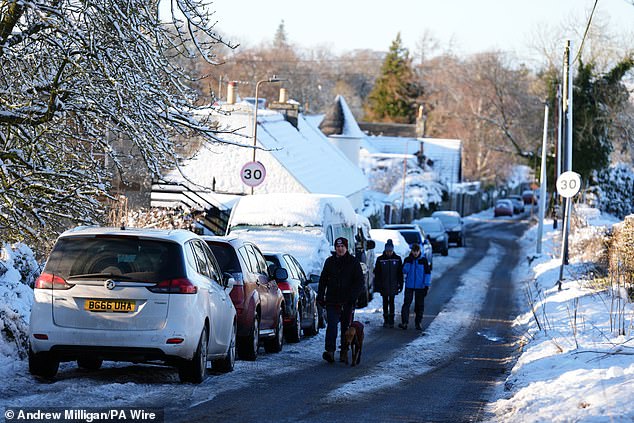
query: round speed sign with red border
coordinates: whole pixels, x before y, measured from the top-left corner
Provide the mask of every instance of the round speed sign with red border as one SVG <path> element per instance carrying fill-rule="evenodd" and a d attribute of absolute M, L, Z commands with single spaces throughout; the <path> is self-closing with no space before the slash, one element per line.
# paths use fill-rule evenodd
<path fill-rule="evenodd" d="M 261 162 L 257 161 L 248 162 L 242 167 L 240 175 L 243 183 L 248 186 L 254 187 L 259 185 L 263 182 L 266 175 L 266 170 L 264 166 Z"/>

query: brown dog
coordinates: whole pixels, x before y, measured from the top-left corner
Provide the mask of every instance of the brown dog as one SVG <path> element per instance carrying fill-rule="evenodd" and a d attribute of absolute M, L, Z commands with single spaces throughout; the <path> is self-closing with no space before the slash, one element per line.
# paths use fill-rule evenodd
<path fill-rule="evenodd" d="M 351 366 L 354 366 L 360 363 L 364 336 L 364 325 L 358 321 L 353 321 L 345 333 L 345 344 L 342 350 L 345 351 L 345 363 L 348 364 L 348 353 L 347 355 L 348 348 L 351 352 Z"/>

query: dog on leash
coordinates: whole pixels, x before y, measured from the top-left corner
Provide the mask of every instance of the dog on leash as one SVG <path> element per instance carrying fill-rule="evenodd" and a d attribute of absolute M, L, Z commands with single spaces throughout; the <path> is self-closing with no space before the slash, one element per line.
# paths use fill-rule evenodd
<path fill-rule="evenodd" d="M 351 366 L 354 366 L 360 363 L 364 337 L 364 325 L 358 321 L 353 321 L 345 332 L 345 344 L 343 350 L 345 353 L 345 363 L 348 364 L 348 356 L 347 351 L 351 350 Z"/>

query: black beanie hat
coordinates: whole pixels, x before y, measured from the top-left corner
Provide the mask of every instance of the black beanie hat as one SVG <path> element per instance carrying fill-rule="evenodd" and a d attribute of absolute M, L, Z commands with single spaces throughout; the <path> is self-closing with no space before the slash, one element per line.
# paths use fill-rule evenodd
<path fill-rule="evenodd" d="M 348 250 L 348 240 L 344 237 L 340 237 L 336 239 L 334 244 L 335 246 L 335 247 L 339 245 L 344 245 Z"/>

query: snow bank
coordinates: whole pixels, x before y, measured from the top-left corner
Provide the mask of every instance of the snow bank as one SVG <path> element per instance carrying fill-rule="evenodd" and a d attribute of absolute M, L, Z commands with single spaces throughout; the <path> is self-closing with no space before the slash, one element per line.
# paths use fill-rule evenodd
<path fill-rule="evenodd" d="M 32 287 L 34 281 L 40 271 L 32 250 L 24 244 L 9 245 L 5 244 L 0 252 L 0 378 L 4 369 L 17 358 L 25 358 L 27 354 L 27 337 L 30 312 L 34 299 Z"/>

